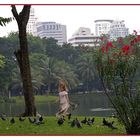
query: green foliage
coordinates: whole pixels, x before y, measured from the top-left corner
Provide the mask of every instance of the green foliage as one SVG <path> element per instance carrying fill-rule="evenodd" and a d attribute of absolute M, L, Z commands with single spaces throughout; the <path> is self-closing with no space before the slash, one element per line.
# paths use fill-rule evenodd
<path fill-rule="evenodd" d="M 4 56 L 0 55 L 0 68 L 4 67 Z"/>
<path fill-rule="evenodd" d="M 86 53 L 82 55 L 81 55 L 77 61 L 77 68 L 78 72 L 81 76 L 79 77 L 81 77 L 83 82 L 87 84 L 86 85 L 87 89 L 85 90 L 89 91 L 88 86 L 89 88 L 89 84 L 93 79 L 94 81 L 95 71 L 94 62 L 93 58 L 92 53 Z"/>
<path fill-rule="evenodd" d="M 9 17 L 11 18 L 6 18 L 0 17 L 0 26 L 7 26 L 5 25 L 13 20 L 13 18 Z"/>
<path fill-rule="evenodd" d="M 0 78 L 1 76 L 0 81 L 0 91 L 7 90 L 8 90 L 8 89 L 12 82 L 13 77 L 11 76 L 13 76 L 13 72 L 15 65 L 14 66 L 13 60 L 12 60 L 5 58 L 5 66 L 4 67 L 0 69 Z"/>
<path fill-rule="evenodd" d="M 129 38 L 129 42 L 126 43 L 128 44 L 122 44 L 122 46 L 114 46 L 118 44 L 118 43 L 107 42 L 102 44 L 103 45 L 99 51 L 96 55 L 96 59 L 97 69 L 106 95 L 107 95 L 115 109 L 117 113 L 118 117 L 118 118 L 124 125 L 128 134 L 139 134 L 140 132 L 140 128 L 139 130 L 140 124 L 140 108 L 139 110 L 140 104 L 140 94 L 139 90 L 136 89 L 136 82 L 135 77 L 138 69 L 140 65 L 140 61 L 138 53 L 140 48 L 139 44 L 139 40 L 132 45 L 132 41 L 137 38 L 138 39 L 139 36 L 135 36 L 135 37 L 131 36 L 133 38 Z"/>

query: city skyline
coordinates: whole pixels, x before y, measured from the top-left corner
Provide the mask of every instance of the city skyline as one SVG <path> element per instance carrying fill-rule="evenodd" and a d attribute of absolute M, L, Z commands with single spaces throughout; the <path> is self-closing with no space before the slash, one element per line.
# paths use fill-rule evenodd
<path fill-rule="evenodd" d="M 45 5 L 41 6 L 35 5 L 36 6 L 32 6 L 35 10 L 36 17 L 38 18 L 38 21 L 50 21 L 55 22 L 66 25 L 67 27 L 67 39 L 69 39 L 79 27 L 86 27 L 91 29 L 91 32 L 95 34 L 95 20 L 102 19 L 116 20 L 116 19 L 120 20 L 124 20 L 125 22 L 126 27 L 129 28 L 130 33 L 132 33 L 134 29 L 135 30 L 139 31 L 140 29 L 140 25 L 139 27 L 140 22 L 137 17 L 137 13 L 139 13 L 140 11 L 140 6 L 93 6 L 46 6 Z M 13 21 L 13 22 L 9 24 L 5 27 L 0 27 L 1 31 L 0 35 L 1 37 L 7 35 L 8 32 L 13 31 L 17 31 L 17 28 L 16 21 Z M 8 6 L 2 6 L 1 4 L 0 8 L 1 14 L 0 16 L 7 17 L 12 16 L 10 5 Z M 19 10 L 21 6 L 17 6 L 18 8 Z M 4 11 L 6 12 L 1 12 Z"/>

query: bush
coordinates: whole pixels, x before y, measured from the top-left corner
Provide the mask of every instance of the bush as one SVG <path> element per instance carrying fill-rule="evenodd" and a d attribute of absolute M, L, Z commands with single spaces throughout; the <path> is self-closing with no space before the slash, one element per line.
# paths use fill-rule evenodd
<path fill-rule="evenodd" d="M 110 101 L 115 109 L 117 113 L 117 117 L 121 123 L 123 123 L 128 134 L 140 134 L 140 93 L 138 88 L 136 79 L 137 77 L 136 75 L 139 68 L 140 58 L 139 54 L 140 50 L 140 36 L 135 35 L 131 35 L 128 37 L 119 39 L 115 42 L 110 42 L 106 40 L 102 41 L 101 47 L 98 51 L 96 55 L 96 60 L 97 68 L 102 85 L 105 93 L 108 97 Z"/>

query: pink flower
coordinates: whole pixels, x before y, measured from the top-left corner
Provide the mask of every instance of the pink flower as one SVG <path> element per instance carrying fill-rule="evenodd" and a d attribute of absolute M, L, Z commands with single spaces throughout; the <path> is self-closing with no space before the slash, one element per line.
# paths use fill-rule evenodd
<path fill-rule="evenodd" d="M 107 42 L 106 46 L 109 47 L 113 47 L 113 46 L 112 42 Z"/>
<path fill-rule="evenodd" d="M 102 53 L 108 53 L 108 47 L 104 46 L 102 46 L 101 49 Z"/>
<path fill-rule="evenodd" d="M 128 55 L 129 52 L 131 48 L 132 47 L 128 45 L 124 45 L 122 48 L 123 53 L 126 55 Z"/>

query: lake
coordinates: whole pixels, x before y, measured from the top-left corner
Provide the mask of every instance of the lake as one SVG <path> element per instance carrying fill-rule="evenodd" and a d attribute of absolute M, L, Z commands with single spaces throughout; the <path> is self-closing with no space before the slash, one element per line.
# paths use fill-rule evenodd
<path fill-rule="evenodd" d="M 104 117 L 111 116 L 111 115 L 114 111 L 114 110 L 111 106 L 111 104 L 108 99 L 107 96 L 102 93 L 91 93 L 89 94 L 75 94 L 69 95 L 70 100 L 75 103 L 79 105 L 78 106 L 74 111 L 73 109 L 71 113 L 74 115 L 91 116 L 97 116 Z M 4 103 L 0 104 L 0 114 L 3 113 L 4 113 L 8 116 L 16 116 L 24 112 L 24 104 L 8 103 Z M 37 110 L 40 114 L 50 116 L 54 116 L 58 110 L 59 104 L 57 103 L 50 103 L 44 102 L 46 103 L 36 103 Z"/>

